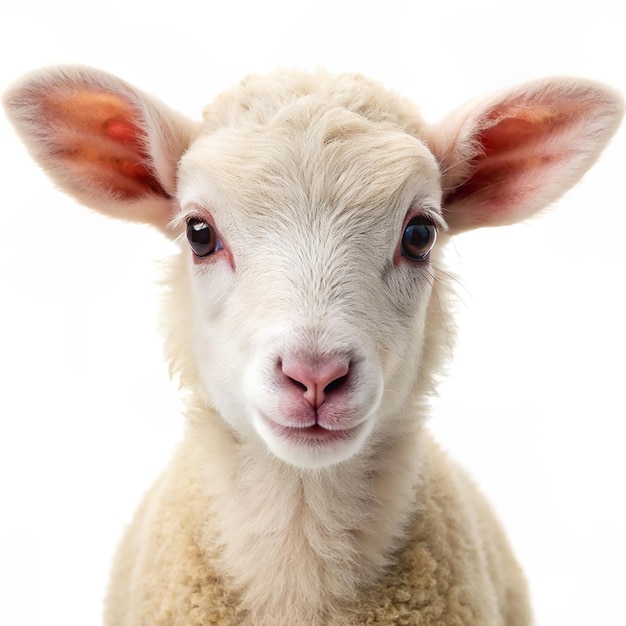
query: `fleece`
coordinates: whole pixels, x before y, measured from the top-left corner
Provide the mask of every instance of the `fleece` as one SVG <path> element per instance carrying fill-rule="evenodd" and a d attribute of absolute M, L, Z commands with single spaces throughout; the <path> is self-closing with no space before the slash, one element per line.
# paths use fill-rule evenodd
<path fill-rule="evenodd" d="M 411 626 L 523 626 L 532 623 L 525 580 L 502 531 L 485 499 L 465 473 L 452 462 L 431 437 L 424 433 L 422 474 L 415 491 L 414 508 L 403 545 L 395 554 L 380 581 L 360 590 L 352 600 L 345 601 L 331 613 L 321 616 L 318 623 L 332 626 L 379 624 Z M 214 519 L 213 505 L 201 483 L 203 474 L 188 461 L 195 456 L 186 449 L 193 443 L 184 442 L 167 470 L 147 495 L 125 537 L 116 559 L 106 610 L 106 624 L 112 626 L 193 626 L 250 624 L 250 618 L 232 592 L 219 564 L 220 538 Z"/>

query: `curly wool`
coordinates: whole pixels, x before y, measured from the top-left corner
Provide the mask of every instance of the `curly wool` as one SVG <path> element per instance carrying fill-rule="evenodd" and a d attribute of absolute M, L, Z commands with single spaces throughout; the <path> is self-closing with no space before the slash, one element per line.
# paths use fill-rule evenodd
<path fill-rule="evenodd" d="M 466 476 L 454 466 L 438 446 L 429 439 L 423 449 L 428 453 L 421 484 L 416 491 L 416 511 L 403 546 L 395 555 L 380 582 L 361 590 L 353 601 L 343 602 L 333 614 L 320 617 L 318 624 L 330 626 L 380 624 L 404 626 L 522 626 L 531 622 L 523 576 L 494 517 L 482 496 Z M 228 581 L 220 572 L 220 540 L 210 513 L 212 504 L 203 494 L 185 451 L 181 449 L 166 472 L 147 496 L 126 536 L 116 562 L 105 622 L 119 626 L 176 626 L 239 625 L 249 623 L 251 618 L 242 609 L 237 596 L 230 591 Z"/>

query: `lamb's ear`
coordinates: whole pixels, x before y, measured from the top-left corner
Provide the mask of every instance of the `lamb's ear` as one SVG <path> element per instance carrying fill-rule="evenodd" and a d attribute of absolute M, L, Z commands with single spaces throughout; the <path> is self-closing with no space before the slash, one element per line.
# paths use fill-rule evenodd
<path fill-rule="evenodd" d="M 525 219 L 548 205 L 573 186 L 594 162 L 618 127 L 623 113 L 622 99 L 616 91 L 591 81 L 575 79 L 559 78 L 533 82 L 459 110 L 431 129 L 430 145 L 442 169 L 444 215 L 454 233 L 478 227 L 507 224 Z"/>
<path fill-rule="evenodd" d="M 7 113 L 34 158 L 59 186 L 89 207 L 113 216 L 152 224 L 168 234 L 167 226 L 173 215 L 177 164 L 195 132 L 195 124 L 157 101 L 110 74 L 85 67 L 60 67 L 34 73 L 25 77 L 5 94 L 4 102 Z"/>

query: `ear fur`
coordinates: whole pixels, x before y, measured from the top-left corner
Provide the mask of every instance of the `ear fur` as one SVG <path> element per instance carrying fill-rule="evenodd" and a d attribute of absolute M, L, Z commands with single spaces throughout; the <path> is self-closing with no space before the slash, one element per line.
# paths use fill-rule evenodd
<path fill-rule="evenodd" d="M 167 226 L 173 215 L 172 197 L 175 192 L 177 162 L 196 132 L 195 124 L 158 101 L 108 73 L 80 66 L 66 66 L 31 73 L 7 91 L 4 97 L 4 104 L 9 117 L 34 158 L 60 187 L 88 206 L 111 216 L 152 224 L 169 235 Z"/>
<path fill-rule="evenodd" d="M 555 200 L 576 183 L 595 161 L 619 126 L 623 113 L 623 100 L 617 92 L 593 81 L 567 78 L 553 78 L 533 82 L 460 109 L 432 128 L 429 143 L 441 166 L 444 195 L 444 214 L 453 233 L 479 227 L 513 223 L 531 216 Z"/>

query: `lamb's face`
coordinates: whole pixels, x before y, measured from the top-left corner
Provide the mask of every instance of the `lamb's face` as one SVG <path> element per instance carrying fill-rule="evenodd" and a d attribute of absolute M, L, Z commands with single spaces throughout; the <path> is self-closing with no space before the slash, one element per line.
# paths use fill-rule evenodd
<path fill-rule="evenodd" d="M 441 186 L 445 186 L 445 216 L 451 233 L 516 222 L 532 216 L 569 189 L 593 163 L 619 125 L 623 110 L 621 95 L 592 81 L 558 78 L 532 82 L 465 106 L 433 127 L 426 127 L 411 104 L 361 77 L 284 72 L 268 77 L 250 77 L 206 108 L 204 125 L 197 125 L 114 76 L 84 67 L 64 67 L 31 74 L 7 92 L 3 104 L 32 154 L 58 184 L 82 202 L 109 215 L 150 223 L 171 236 L 170 222 L 178 223 L 188 272 L 172 295 L 167 347 L 173 368 L 194 387 L 200 379 L 210 401 L 243 442 L 263 442 L 280 458 L 301 467 L 316 467 L 341 462 L 391 433 L 403 437 L 409 422 L 397 426 L 404 405 L 429 391 L 443 352 L 448 317 L 434 232 L 441 227 Z"/>
<path fill-rule="evenodd" d="M 424 326 L 434 278 L 433 264 L 435 236 L 441 227 L 439 168 L 429 150 L 417 139 L 391 126 L 372 123 L 353 113 L 309 101 L 293 104 L 266 126 L 250 125 L 216 131 L 197 139 L 181 162 L 179 177 L 181 243 L 190 276 L 193 320 L 190 337 L 195 363 L 207 395 L 224 420 L 244 439 L 262 439 L 275 456 L 300 467 L 319 467 L 343 461 L 361 450 L 365 442 L 382 435 L 408 398 L 417 379 L 423 347 Z"/>

